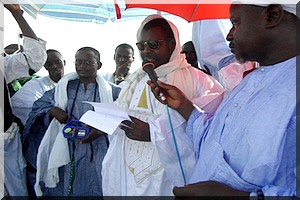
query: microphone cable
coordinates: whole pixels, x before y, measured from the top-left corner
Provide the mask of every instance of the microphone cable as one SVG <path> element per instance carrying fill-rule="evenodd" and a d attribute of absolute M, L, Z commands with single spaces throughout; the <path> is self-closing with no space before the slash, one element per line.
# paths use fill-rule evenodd
<path fill-rule="evenodd" d="M 184 181 L 184 185 L 186 185 L 186 179 L 182 164 L 181 158 L 180 156 L 176 138 L 171 118 L 168 104 L 166 100 L 166 97 L 159 87 L 160 90 L 159 93 L 159 98 L 166 103 L 166 107 L 168 115 L 168 117 L 172 133 L 173 139 L 175 146 L 176 152 L 180 167 L 181 171 Z M 144 62 L 143 63 L 143 70 L 147 73 L 149 77 L 156 87 L 158 87 L 157 80 L 158 78 L 154 70 L 155 68 L 155 64 L 151 62 L 146 61 Z"/>
<path fill-rule="evenodd" d="M 179 149 L 177 143 L 176 137 L 175 135 L 173 126 L 170 113 L 168 104 L 166 104 L 166 107 L 168 115 L 169 122 L 171 129 L 172 134 L 174 143 L 175 145 L 176 152 L 180 167 L 184 182 L 184 186 L 185 185 L 187 184 L 186 179 L 186 178 L 183 168 L 181 158 L 179 153 Z"/>

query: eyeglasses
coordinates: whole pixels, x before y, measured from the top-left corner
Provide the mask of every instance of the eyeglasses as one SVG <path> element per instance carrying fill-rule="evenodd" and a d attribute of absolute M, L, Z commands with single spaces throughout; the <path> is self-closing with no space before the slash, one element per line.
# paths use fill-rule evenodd
<path fill-rule="evenodd" d="M 76 66 L 82 65 L 82 64 L 90 66 L 91 65 L 97 64 L 98 62 L 97 61 L 85 60 L 77 60 L 74 62 Z"/>
<path fill-rule="evenodd" d="M 150 49 L 154 50 L 159 48 L 160 44 L 161 43 L 165 41 L 173 40 L 170 38 L 168 39 L 159 40 L 157 41 L 153 40 L 141 42 L 136 43 L 137 47 L 140 51 L 143 51 L 145 49 L 145 45 L 147 45 Z"/>

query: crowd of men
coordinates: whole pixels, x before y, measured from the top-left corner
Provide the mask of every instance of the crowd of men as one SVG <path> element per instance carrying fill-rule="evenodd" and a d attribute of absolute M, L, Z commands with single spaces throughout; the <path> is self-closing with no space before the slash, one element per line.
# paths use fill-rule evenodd
<path fill-rule="evenodd" d="M 171 22 L 160 15 L 151 15 L 145 18 L 137 32 L 137 47 L 144 66 L 151 65 L 155 78 L 150 79 L 143 67 L 130 74 L 130 67 L 135 58 L 132 46 L 125 43 L 116 47 L 114 57 L 116 68 L 113 74 L 100 75 L 98 71 L 102 66 L 100 52 L 92 47 L 81 47 L 75 54 L 75 72 L 64 75 L 65 60 L 59 51 L 52 49 L 46 50 L 46 42 L 38 38 L 26 21 L 19 4 L 3 4 L 10 11 L 22 31 L 24 39 L 23 50 L 10 55 L 0 55 L 4 70 L 0 73 L 4 80 L 4 107 L 0 107 L 4 117 L 3 148 L 0 149 L 4 156 L 4 165 L 0 172 L 4 188 L 0 190 L 2 196 L 29 196 L 33 198 L 44 196 L 174 196 L 178 198 L 189 196 L 256 196 L 259 200 L 267 196 L 287 196 L 296 197 L 297 168 L 296 157 L 296 105 L 299 101 L 296 97 L 296 61 L 299 52 L 296 47 L 296 33 L 299 28 L 299 19 L 296 15 L 296 4 L 232 4 L 229 11 L 232 27 L 226 37 L 231 51 L 240 65 L 250 62 L 250 67 L 242 71 L 237 82 L 227 90 L 211 75 L 208 67 L 204 65 L 200 71 L 192 41 L 187 43 L 181 47 L 177 27 Z M 79 121 L 82 115 L 94 107 L 84 101 L 115 104 L 127 112 L 131 120 L 124 120 L 111 135 Z M 50 76 L 32 79 L 11 97 L 6 84 L 23 77 L 28 77 L 31 71 L 37 72 L 43 65 L 48 71 Z"/>

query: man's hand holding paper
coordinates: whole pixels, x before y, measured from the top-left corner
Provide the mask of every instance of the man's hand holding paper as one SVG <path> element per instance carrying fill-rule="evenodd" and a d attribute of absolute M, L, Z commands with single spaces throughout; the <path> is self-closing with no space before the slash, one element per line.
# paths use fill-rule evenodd
<path fill-rule="evenodd" d="M 130 116 L 130 117 L 132 121 L 127 120 L 122 122 L 120 126 L 121 129 L 125 131 L 126 136 L 131 139 L 136 140 L 148 142 L 150 142 L 150 135 L 149 124 L 134 117 Z"/>

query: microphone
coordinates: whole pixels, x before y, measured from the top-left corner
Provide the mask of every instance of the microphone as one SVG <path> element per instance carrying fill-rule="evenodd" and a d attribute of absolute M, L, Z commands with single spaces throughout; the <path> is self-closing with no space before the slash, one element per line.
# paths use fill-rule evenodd
<path fill-rule="evenodd" d="M 143 66 L 142 67 L 145 72 L 146 72 L 153 83 L 156 87 L 159 87 L 157 81 L 158 78 L 154 70 L 155 66 L 155 64 L 151 62 L 143 62 Z M 166 97 L 162 91 L 160 87 L 159 90 L 159 97 L 162 101 L 166 101 Z"/>

